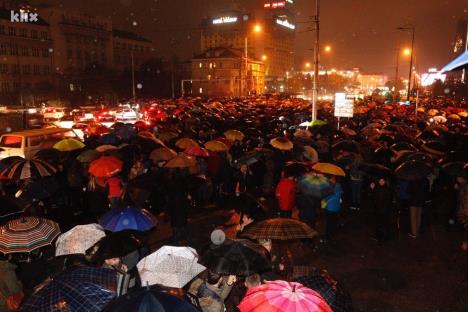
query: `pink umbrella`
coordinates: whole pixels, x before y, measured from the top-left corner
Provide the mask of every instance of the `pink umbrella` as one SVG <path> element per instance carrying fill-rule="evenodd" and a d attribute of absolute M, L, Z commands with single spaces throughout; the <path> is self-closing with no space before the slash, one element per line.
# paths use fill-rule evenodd
<path fill-rule="evenodd" d="M 257 287 L 250 289 L 238 307 L 241 312 L 334 312 L 319 293 L 300 284 L 295 282 L 289 282 L 278 280 L 279 281 L 268 282 Z"/>

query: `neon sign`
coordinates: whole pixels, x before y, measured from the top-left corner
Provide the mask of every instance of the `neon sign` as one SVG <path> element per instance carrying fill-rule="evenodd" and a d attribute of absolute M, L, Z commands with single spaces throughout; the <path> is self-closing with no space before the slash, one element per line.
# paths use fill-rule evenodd
<path fill-rule="evenodd" d="M 266 3 L 264 4 L 264 8 L 281 8 L 285 7 L 286 3 L 285 1 L 280 1 L 282 2 L 278 2 Z"/>
<path fill-rule="evenodd" d="M 224 17 L 217 18 L 212 20 L 212 23 L 215 24 L 233 23 L 237 22 L 238 20 L 238 18 L 237 17 L 227 16 L 222 16 Z"/>
<path fill-rule="evenodd" d="M 280 25 L 294 30 L 297 27 L 293 24 L 292 24 L 287 20 L 276 19 L 276 23 Z"/>

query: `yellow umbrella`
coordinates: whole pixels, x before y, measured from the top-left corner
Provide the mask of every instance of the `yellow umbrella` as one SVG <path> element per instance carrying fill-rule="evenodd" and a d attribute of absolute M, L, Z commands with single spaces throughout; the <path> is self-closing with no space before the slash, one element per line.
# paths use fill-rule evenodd
<path fill-rule="evenodd" d="M 235 140 L 241 141 L 243 140 L 245 136 L 244 135 L 241 131 L 232 129 L 225 132 L 224 133 L 225 137 L 230 140 L 233 141 L 237 141 Z"/>
<path fill-rule="evenodd" d="M 58 150 L 62 152 L 65 152 L 72 151 L 84 148 L 86 146 L 82 142 L 75 139 L 63 139 L 55 144 L 53 147 L 53 148 Z"/>
<path fill-rule="evenodd" d="M 167 162 L 165 166 L 165 167 L 170 168 L 186 168 L 193 167 L 197 165 L 197 161 L 194 157 L 184 154 L 180 154 L 175 157 Z"/>
<path fill-rule="evenodd" d="M 428 111 L 428 115 L 430 116 L 434 116 L 438 114 L 440 112 L 436 109 L 431 109 Z"/>
<path fill-rule="evenodd" d="M 461 119 L 459 115 L 455 114 L 452 114 L 447 117 L 449 119 L 457 120 Z"/>
<path fill-rule="evenodd" d="M 459 111 L 458 115 L 465 118 L 466 117 L 468 117 L 468 112 L 464 111 L 460 112 Z"/>
<path fill-rule="evenodd" d="M 345 176 L 345 173 L 343 169 L 333 164 L 329 163 L 318 163 L 311 167 L 315 170 L 320 172 L 320 173 L 333 175 L 338 176 Z"/>
<path fill-rule="evenodd" d="M 229 149 L 227 145 L 222 142 L 215 140 L 213 140 L 208 142 L 204 145 L 206 149 L 215 152 L 219 152 L 228 151 Z"/>
<path fill-rule="evenodd" d="M 199 147 L 199 144 L 195 141 L 193 139 L 187 138 L 180 138 L 175 144 L 177 147 L 184 150 L 190 147 Z"/>
<path fill-rule="evenodd" d="M 158 148 L 152 151 L 149 157 L 152 160 L 157 162 L 160 161 L 168 161 L 176 157 L 177 155 L 177 153 L 173 150 L 167 147 L 160 147 L 162 148 Z"/>
<path fill-rule="evenodd" d="M 420 112 L 425 112 L 425 108 L 423 107 L 418 107 L 417 111 Z"/>
<path fill-rule="evenodd" d="M 282 137 L 278 137 L 271 140 L 270 139 L 270 144 L 275 148 L 281 150 L 288 151 L 293 149 L 293 143 L 289 140 L 286 138 Z"/>

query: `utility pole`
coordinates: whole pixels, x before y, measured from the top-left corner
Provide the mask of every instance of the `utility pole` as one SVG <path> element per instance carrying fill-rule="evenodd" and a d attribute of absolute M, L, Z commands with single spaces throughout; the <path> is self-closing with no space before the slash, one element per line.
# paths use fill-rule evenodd
<path fill-rule="evenodd" d="M 399 81 L 399 62 L 400 46 L 397 47 L 396 60 L 396 65 L 395 74 L 394 85 L 393 102 L 396 103 L 398 98 L 398 90 L 397 85 Z"/>
<path fill-rule="evenodd" d="M 136 98 L 135 81 L 134 63 L 134 53 L 132 49 L 131 54 L 131 63 L 132 81 L 132 89 L 133 103 L 135 106 L 136 102 Z"/>
<path fill-rule="evenodd" d="M 414 50 L 415 32 L 415 27 L 413 26 L 411 27 L 412 33 L 411 54 L 410 59 L 410 64 L 408 81 L 407 100 L 408 101 L 410 101 L 411 84 L 413 69 L 413 64 Z"/>
<path fill-rule="evenodd" d="M 247 78 L 248 80 L 248 38 L 249 37 L 245 36 L 244 41 L 245 66 L 244 71 L 245 69 L 245 85 L 244 87 L 245 91 L 245 95 L 249 95 L 247 93 L 248 83 Z"/>
<path fill-rule="evenodd" d="M 316 0 L 316 13 L 314 21 L 315 23 L 315 28 L 316 34 L 315 38 L 314 59 L 314 74 L 312 98 L 312 109 L 311 120 L 313 121 L 317 119 L 317 110 L 318 90 L 318 86 L 319 64 L 319 50 L 320 52 L 319 46 L 320 24 L 320 0 Z"/>

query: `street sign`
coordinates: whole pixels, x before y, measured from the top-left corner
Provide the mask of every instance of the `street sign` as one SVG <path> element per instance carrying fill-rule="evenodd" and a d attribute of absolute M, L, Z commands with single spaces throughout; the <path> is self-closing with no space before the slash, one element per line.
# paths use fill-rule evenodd
<path fill-rule="evenodd" d="M 335 101 L 334 116 L 337 117 L 353 117 L 353 111 L 354 101 L 353 99 L 349 99 L 347 98 L 345 93 L 336 93 L 335 96 Z"/>

